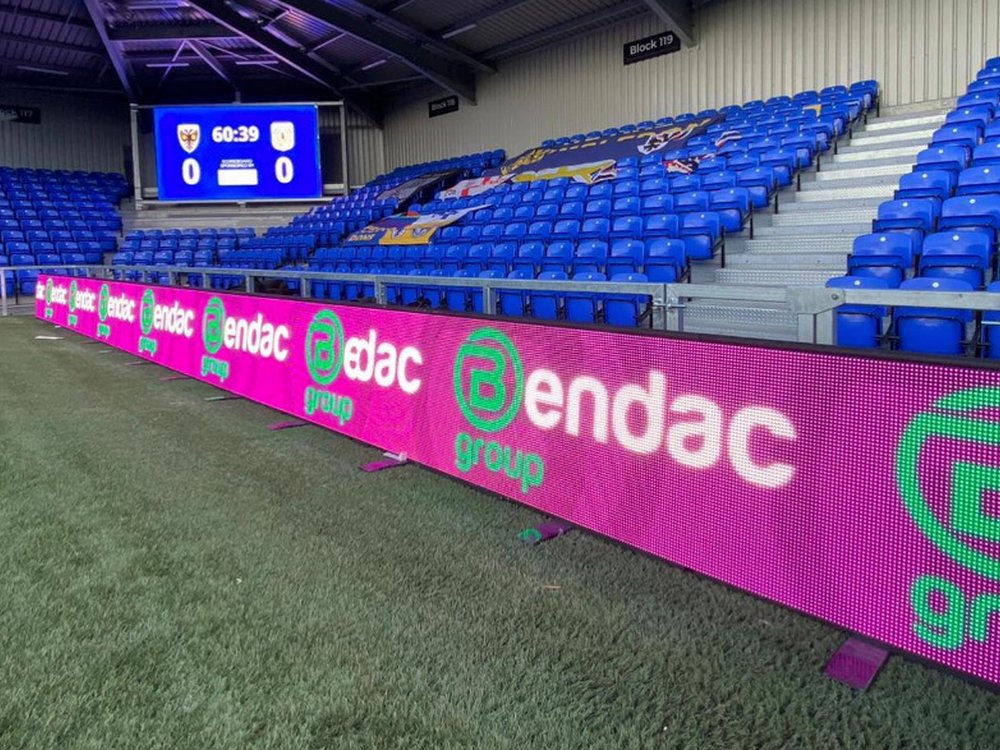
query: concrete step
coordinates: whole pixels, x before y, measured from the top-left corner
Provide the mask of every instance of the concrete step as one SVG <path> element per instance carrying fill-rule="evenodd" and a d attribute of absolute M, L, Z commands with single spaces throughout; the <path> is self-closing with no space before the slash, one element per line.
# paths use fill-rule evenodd
<path fill-rule="evenodd" d="M 809 237 L 846 235 L 853 236 L 870 232 L 871 221 L 860 221 L 852 222 L 846 219 L 842 219 L 843 223 L 806 223 L 766 227 L 761 227 L 755 231 L 755 239 L 767 239 L 787 237 L 798 237 L 805 238 Z"/>
<path fill-rule="evenodd" d="M 773 217 L 771 226 L 755 229 L 755 237 L 762 237 L 800 232 L 805 228 L 816 228 L 814 234 L 838 234 L 845 230 L 831 228 L 838 227 L 847 227 L 846 231 L 854 231 L 860 228 L 869 227 L 877 213 L 868 209 L 847 209 L 839 210 L 832 209 L 811 213 L 786 213 Z"/>
<path fill-rule="evenodd" d="M 886 116 L 885 114 L 877 119 L 869 119 L 863 132 L 878 132 L 884 130 L 896 130 L 914 127 L 931 127 L 943 122 L 951 106 L 946 109 L 932 110 L 925 112 L 915 112 L 911 114 L 891 115 Z"/>
<path fill-rule="evenodd" d="M 873 168 L 905 166 L 910 169 L 915 161 L 914 155 L 906 154 L 886 157 L 877 153 L 868 159 L 862 160 L 855 159 L 844 162 L 836 161 L 838 155 L 829 156 L 825 154 L 822 160 L 821 174 L 828 175 L 845 170 L 855 170 L 861 168 L 869 169 Z M 857 162 L 864 161 L 863 165 Z"/>
<path fill-rule="evenodd" d="M 881 152 L 887 149 L 892 149 L 907 146 L 918 146 L 922 148 L 926 147 L 930 139 L 922 136 L 916 137 L 902 136 L 889 143 L 868 143 L 860 142 L 856 139 L 846 144 L 842 145 L 839 151 L 838 156 L 842 157 L 846 154 L 865 153 L 869 155 Z"/>
<path fill-rule="evenodd" d="M 821 190 L 829 190 L 838 192 L 861 187 L 880 187 L 887 186 L 894 190 L 898 185 L 899 174 L 890 174 L 886 175 L 864 176 L 858 177 L 823 181 L 812 179 L 802 179 L 802 192 Z"/>
<path fill-rule="evenodd" d="M 798 243 L 786 243 L 786 252 L 758 253 L 747 252 L 727 255 L 727 268 L 754 269 L 770 270 L 768 269 L 829 270 L 833 274 L 846 268 L 847 252 L 802 252 L 797 247 Z"/>
<path fill-rule="evenodd" d="M 715 271 L 717 283 L 747 286 L 805 286 L 822 287 L 830 277 L 844 274 L 840 272 L 833 272 L 826 270 L 773 270 L 726 268 Z"/>
<path fill-rule="evenodd" d="M 795 203 L 812 202 L 824 202 L 854 199 L 874 198 L 891 199 L 897 187 L 895 180 L 890 182 L 876 183 L 866 185 L 860 184 L 853 186 L 830 186 L 823 184 L 810 188 L 805 188 L 797 193 L 795 197 Z"/>
<path fill-rule="evenodd" d="M 903 141 L 914 141 L 921 140 L 929 142 L 937 126 L 917 125 L 871 132 L 867 130 L 855 134 L 850 142 L 851 147 L 892 144 Z"/>
<path fill-rule="evenodd" d="M 905 157 L 912 163 L 916 160 L 915 156 L 928 147 L 925 142 L 911 145 L 886 148 L 876 151 L 850 151 L 846 149 L 841 149 L 840 153 L 833 157 L 834 164 L 855 164 L 862 161 L 889 159 L 896 156 Z"/>
<path fill-rule="evenodd" d="M 814 215 L 829 211 L 870 210 L 874 216 L 878 206 L 884 201 L 880 197 L 840 200 L 834 202 L 833 209 L 813 202 L 783 202 L 780 206 L 780 213 L 776 215 L 772 213 L 758 215 L 754 220 L 758 220 L 764 216 L 770 216 L 777 218 L 790 214 L 807 213 Z M 767 223 L 758 221 L 759 225 Z"/>
<path fill-rule="evenodd" d="M 727 240 L 727 256 L 736 257 L 737 254 L 757 255 L 768 254 L 785 254 L 789 252 L 802 253 L 834 253 L 845 254 L 850 252 L 853 245 L 854 235 L 821 235 L 803 236 L 795 234 L 794 230 L 790 229 L 786 233 L 770 238 L 747 240 Z"/>
<path fill-rule="evenodd" d="M 831 170 L 824 168 L 818 172 L 810 172 L 803 176 L 803 186 L 808 178 L 810 182 L 823 183 L 838 183 L 860 179 L 871 178 L 883 178 L 898 181 L 899 177 L 911 171 L 912 166 L 910 161 L 896 163 L 892 163 L 880 166 L 869 166 L 865 163 L 857 165 L 850 163 L 841 169 Z"/>

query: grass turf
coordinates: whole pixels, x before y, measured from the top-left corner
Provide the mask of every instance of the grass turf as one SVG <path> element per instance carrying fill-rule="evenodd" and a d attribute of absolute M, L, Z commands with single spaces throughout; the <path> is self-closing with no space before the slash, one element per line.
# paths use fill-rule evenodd
<path fill-rule="evenodd" d="M 515 534 L 540 520 L 538 514 L 412 466 L 372 475 L 357 471 L 378 452 L 315 427 L 272 433 L 264 425 L 281 417 L 247 401 L 204 402 L 214 389 L 194 381 L 161 382 L 159 367 L 122 367 L 131 358 L 67 333 L 62 341 L 33 340 L 53 328 L 28 318 L 0 319 L 0 747 L 543 748 L 998 747 L 1000 697 L 913 661 L 892 658 L 871 691 L 859 696 L 821 675 L 822 665 L 844 636 L 833 629 L 585 533 L 575 533 L 532 550 L 515 542 Z"/>

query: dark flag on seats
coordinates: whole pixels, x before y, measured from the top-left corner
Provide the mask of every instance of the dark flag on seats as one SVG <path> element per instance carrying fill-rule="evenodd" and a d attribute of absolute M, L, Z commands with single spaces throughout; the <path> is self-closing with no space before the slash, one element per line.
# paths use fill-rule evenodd
<path fill-rule="evenodd" d="M 566 177 L 589 184 L 615 176 L 613 171 L 618 160 L 630 157 L 641 157 L 658 153 L 667 154 L 685 147 L 690 139 L 705 134 L 712 125 L 722 121 L 724 116 L 716 115 L 696 119 L 684 124 L 639 130 L 614 136 L 597 138 L 563 146 L 533 148 L 502 164 L 493 174 L 508 175 L 515 181 L 528 181 Z"/>

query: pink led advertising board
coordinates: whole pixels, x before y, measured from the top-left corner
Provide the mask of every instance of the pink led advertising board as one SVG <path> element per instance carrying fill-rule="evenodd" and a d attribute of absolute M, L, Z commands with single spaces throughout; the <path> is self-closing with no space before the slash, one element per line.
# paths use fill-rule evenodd
<path fill-rule="evenodd" d="M 42 275 L 36 297 L 36 316 L 208 383 L 411 459 L 723 582 L 992 683 L 1000 680 L 1000 371 L 812 350 L 776 348 L 348 305 L 339 305 Z"/>

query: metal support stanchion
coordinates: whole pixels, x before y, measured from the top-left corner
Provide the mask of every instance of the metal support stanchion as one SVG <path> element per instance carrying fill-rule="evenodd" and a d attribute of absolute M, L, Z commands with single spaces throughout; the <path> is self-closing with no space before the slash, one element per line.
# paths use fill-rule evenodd
<path fill-rule="evenodd" d="M 495 305 L 496 299 L 495 291 L 488 283 L 484 282 L 482 285 L 483 289 L 483 313 L 492 315 L 497 313 Z"/>

